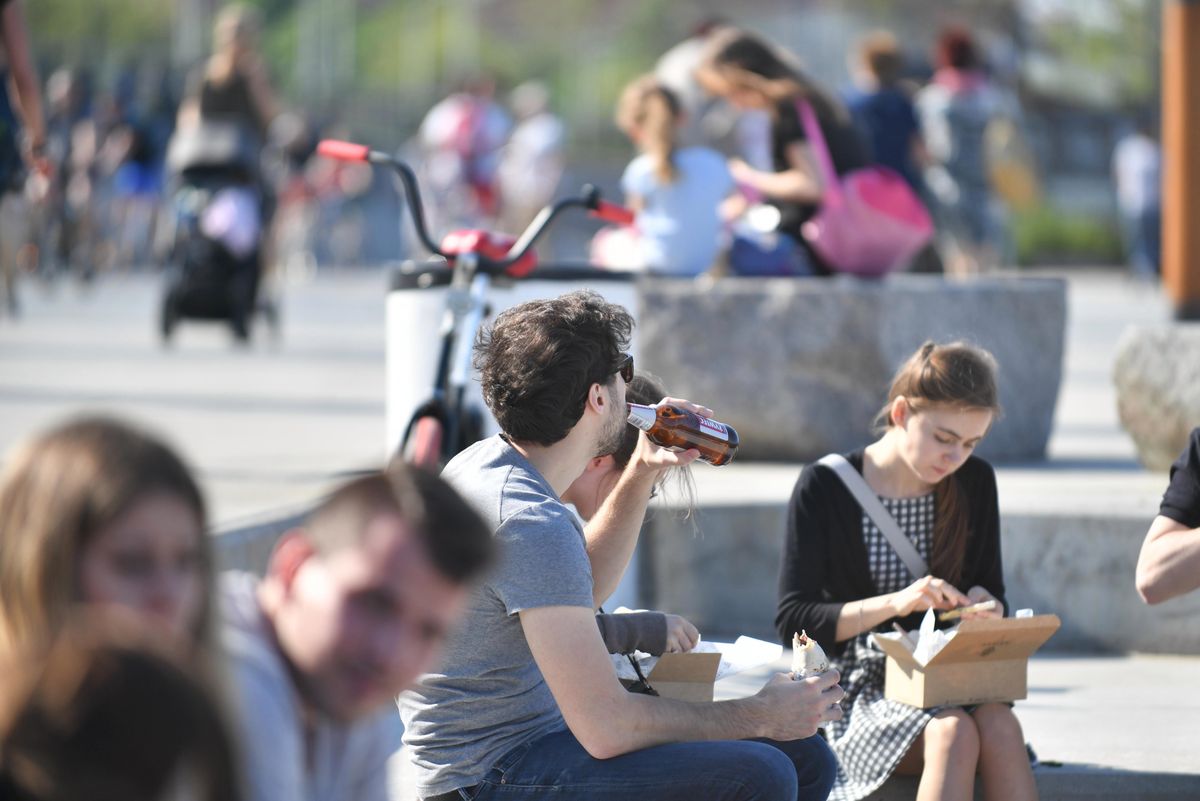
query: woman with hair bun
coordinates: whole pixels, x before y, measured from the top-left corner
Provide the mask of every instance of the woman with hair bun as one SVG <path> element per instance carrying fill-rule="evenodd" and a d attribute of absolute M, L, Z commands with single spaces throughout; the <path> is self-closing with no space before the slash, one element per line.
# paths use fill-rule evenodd
<path fill-rule="evenodd" d="M 785 642 L 802 629 L 828 651 L 846 690 L 843 719 L 830 724 L 824 731 L 840 762 L 839 777 L 830 798 L 841 801 L 866 798 L 895 773 L 920 775 L 917 799 L 972 799 L 977 771 L 988 801 L 1038 798 L 1021 728 L 1009 704 L 994 703 L 921 709 L 884 699 L 885 654 L 869 645 L 872 631 L 890 631 L 893 621 L 914 630 L 925 611 L 996 601 L 994 610 L 963 614 L 963 618 L 1004 616 L 1006 607 L 1001 561 L 996 483 L 992 466 L 972 453 L 999 414 L 995 359 L 986 351 L 963 343 L 940 345 L 928 341 L 899 368 L 878 419 L 882 434 L 872 445 L 843 455 L 878 498 L 928 567 L 928 574 L 914 576 L 832 467 L 818 463 L 803 468 L 790 501 L 776 625 Z"/>

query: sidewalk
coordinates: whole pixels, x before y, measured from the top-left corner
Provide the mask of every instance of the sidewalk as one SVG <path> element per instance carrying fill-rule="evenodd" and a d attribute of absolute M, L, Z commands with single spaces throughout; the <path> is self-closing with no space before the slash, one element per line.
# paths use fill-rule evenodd
<path fill-rule="evenodd" d="M 1124 770 L 1151 773 L 1200 774 L 1200 758 L 1196 745 L 1200 729 L 1200 657 L 1129 656 L 1111 657 L 1036 654 L 1030 661 L 1028 675 L 1029 699 L 1016 702 L 1015 709 L 1028 740 L 1045 766 L 1053 763 L 1097 765 Z M 754 694 L 773 673 L 790 670 L 790 652 L 785 655 L 770 666 L 729 677 L 716 684 L 717 701 Z M 1196 797 L 1200 799 L 1200 776 L 1196 776 Z"/>

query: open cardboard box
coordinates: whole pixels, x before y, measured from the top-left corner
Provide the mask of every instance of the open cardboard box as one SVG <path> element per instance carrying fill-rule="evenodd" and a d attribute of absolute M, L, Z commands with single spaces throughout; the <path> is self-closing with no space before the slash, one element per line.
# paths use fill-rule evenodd
<path fill-rule="evenodd" d="M 677 700 L 711 702 L 714 696 L 714 686 L 721 660 L 721 653 L 669 653 L 661 656 L 646 677 L 648 683 L 660 696 Z"/>
<path fill-rule="evenodd" d="M 1027 667 L 1029 658 L 1062 625 L 1058 616 L 1050 614 L 1023 618 L 975 619 L 962 622 L 953 639 L 923 667 L 913 658 L 911 645 L 901 640 L 900 633 L 875 633 L 873 640 L 887 655 L 885 686 L 885 698 L 923 708 L 945 705 L 975 704 L 1018 700 L 1027 697 Z"/>

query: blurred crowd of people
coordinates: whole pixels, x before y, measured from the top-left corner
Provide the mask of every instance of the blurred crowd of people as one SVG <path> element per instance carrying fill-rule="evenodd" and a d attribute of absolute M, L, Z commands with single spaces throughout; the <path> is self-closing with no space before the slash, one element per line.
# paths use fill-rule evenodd
<path fill-rule="evenodd" d="M 636 230 L 603 239 L 596 258 L 613 266 L 691 275 L 721 268 L 740 274 L 828 274 L 838 269 L 811 246 L 805 224 L 819 213 L 829 188 L 822 183 L 821 159 L 828 157 L 841 179 L 871 165 L 885 167 L 901 177 L 933 214 L 938 232 L 936 243 L 903 268 L 967 275 L 995 268 L 1002 257 L 1007 201 L 1028 202 L 1037 189 L 1033 166 L 1020 142 L 1001 148 L 1000 137 L 1019 138 L 1019 109 L 990 78 L 981 48 L 969 30 L 955 26 L 940 32 L 932 54 L 933 74 L 921 84 L 913 80 L 908 57 L 893 34 L 882 30 L 867 34 L 847 57 L 854 85 L 840 95 L 812 79 L 795 54 L 757 34 L 711 20 L 660 60 L 654 72 L 632 83 L 618 105 L 617 122 L 640 153 L 622 178 L 627 202 L 640 211 Z M 674 258 L 680 238 L 694 243 L 696 229 L 705 231 L 705 251 L 687 259 Z M 801 118 L 802 105 L 813 110 L 824 142 L 815 147 Z M 651 162 L 656 180 L 643 178 Z M 712 161 L 712 155 L 723 155 L 723 166 Z"/>
<path fill-rule="evenodd" d="M 868 174 L 877 181 L 881 169 L 902 179 L 931 217 L 936 231 L 928 247 L 875 272 L 897 269 L 970 276 L 1014 263 L 1016 256 L 1012 230 L 1015 215 L 1042 209 L 1043 190 L 1016 90 L 995 79 L 979 37 L 967 27 L 952 24 L 939 31 L 927 59 L 905 48 L 891 32 L 877 29 L 862 36 L 846 55 L 851 83 L 840 92 L 811 78 L 800 55 L 760 35 L 711 18 L 660 58 L 651 73 L 632 81 L 618 103 L 615 122 L 638 152 L 621 179 L 626 201 L 640 213 L 633 229 L 603 231 L 594 243 L 593 259 L 618 269 L 646 269 L 668 274 L 825 275 L 846 269 L 814 245 L 815 231 L 832 191 L 826 175 L 836 174 L 843 188 Z M 1113 168 L 1118 210 L 1130 263 L 1137 275 L 1157 275 L 1161 157 L 1151 120 L 1144 120 L 1114 149 Z M 813 142 L 802 118 L 803 105 L 813 110 L 822 142 Z M 867 204 L 888 205 L 881 189 Z M 724 171 L 711 159 L 723 155 Z"/>
<path fill-rule="evenodd" d="M 20 310 L 18 278 L 29 275 L 49 284 L 67 275 L 87 283 L 100 271 L 166 267 L 177 257 L 180 215 L 196 204 L 197 172 L 225 168 L 224 193 L 214 193 L 205 226 L 213 239 L 237 253 L 253 250 L 256 269 L 268 275 L 274 265 L 310 271 L 317 261 L 314 223 L 320 219 L 336 230 L 344 205 L 366 190 L 361 176 L 311 158 L 316 142 L 316 125 L 302 112 L 284 108 L 273 89 L 259 51 L 260 18 L 255 8 L 234 4 L 224 6 L 215 23 L 213 55 L 178 87 L 172 75 L 142 68 L 122 71 L 114 80 L 102 79 L 85 68 L 63 65 L 49 73 L 43 87 L 22 32 L 21 3 L 8 2 L 4 14 L 19 18 L 5 25 L 6 60 L 16 91 L 12 97 L 0 91 L 0 178 L 4 183 L 2 268 L 5 311 L 14 317 Z M 343 248 L 336 256 L 353 259 Z"/>
<path fill-rule="evenodd" d="M 609 267 L 686 274 L 827 274 L 837 270 L 805 240 L 805 224 L 821 212 L 824 192 L 819 157 L 799 118 L 800 101 L 813 108 L 834 170 L 842 178 L 868 167 L 885 167 L 904 179 L 937 223 L 934 243 L 899 268 L 970 276 L 1012 262 L 1011 213 L 1037 207 L 1041 188 L 1015 93 L 992 78 L 984 49 L 970 29 L 954 26 L 941 31 L 927 57 L 907 49 L 888 31 L 869 32 L 846 54 L 851 83 L 838 91 L 811 78 L 798 55 L 767 39 L 710 17 L 659 58 L 649 74 L 630 85 L 620 101 L 615 121 L 639 154 L 621 181 L 628 204 L 638 207 L 638 222 L 625 230 L 604 231 L 592 246 L 593 259 Z M 274 268 L 310 272 L 320 261 L 357 262 L 378 222 L 369 213 L 372 173 L 364 167 L 311 159 L 318 130 L 302 111 L 286 109 L 273 89 L 259 51 L 260 17 L 253 8 L 232 4 L 218 15 L 212 56 L 177 88 L 165 73 L 152 80 L 131 71 L 110 82 L 67 64 L 51 72 L 42 89 L 17 19 L 5 27 L 6 66 L 15 92 L 0 99 L 0 220 L 5 230 L 0 255 L 5 311 L 18 312 L 17 278 L 23 274 L 89 280 L 99 270 L 177 261 L 180 216 L 195 211 L 194 159 L 214 159 L 212 126 L 236 127 L 253 162 L 234 188 L 212 189 L 211 237 L 236 252 L 251 250 L 268 297 Z M 501 96 L 493 75 L 469 74 L 415 126 L 412 151 L 435 231 L 481 226 L 517 233 L 555 196 L 564 171 L 568 133 L 546 82 L 530 79 Z M 1154 278 L 1159 260 L 1161 158 L 1152 120 L 1145 118 L 1112 155 L 1117 208 L 1130 263 L 1137 274 Z M 698 224 L 716 239 L 689 237 Z M 4 14 L 18 16 L 21 4 L 9 2 Z"/>

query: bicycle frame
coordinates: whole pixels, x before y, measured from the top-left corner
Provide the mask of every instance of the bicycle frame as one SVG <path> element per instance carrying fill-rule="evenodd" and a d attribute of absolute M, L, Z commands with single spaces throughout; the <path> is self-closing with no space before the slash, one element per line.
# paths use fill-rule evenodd
<path fill-rule="evenodd" d="M 485 249 L 496 246 L 485 235 L 477 236 L 461 249 L 434 243 L 428 232 L 417 179 L 411 167 L 399 159 L 354 143 L 325 140 L 318 147 L 318 153 L 327 157 L 390 166 L 401 179 L 417 238 L 430 253 L 444 258 L 453 271 L 439 331 L 440 350 L 430 399 L 418 406 L 405 429 L 399 452 L 408 460 L 437 469 L 470 443 L 475 432 L 466 431 L 472 410 L 466 408 L 465 393 L 471 378 L 474 339 L 488 313 L 488 294 L 494 277 L 500 276 L 519 280 L 527 271 L 524 259 L 554 220 L 567 209 L 582 208 L 601 220 L 623 225 L 632 224 L 633 214 L 626 208 L 601 200 L 599 189 L 586 184 L 578 196 L 561 199 L 544 208 L 502 256 L 490 255 Z M 436 444 L 421 439 L 421 427 L 430 429 Z M 419 442 L 415 453 L 409 451 L 414 439 Z"/>

